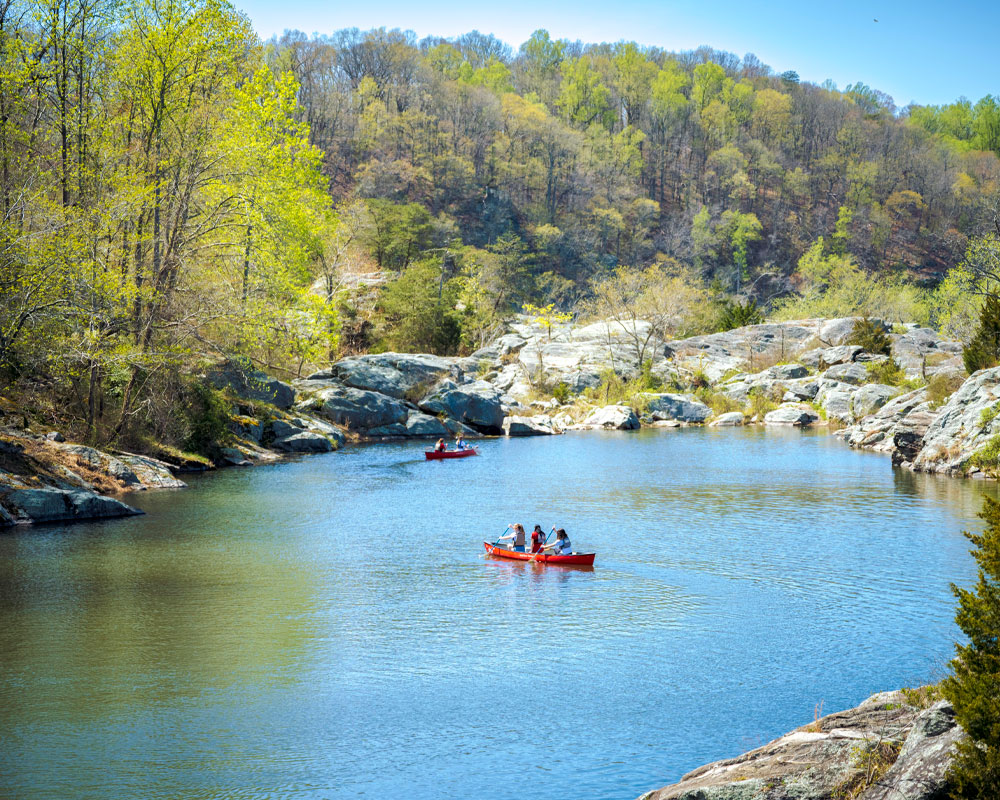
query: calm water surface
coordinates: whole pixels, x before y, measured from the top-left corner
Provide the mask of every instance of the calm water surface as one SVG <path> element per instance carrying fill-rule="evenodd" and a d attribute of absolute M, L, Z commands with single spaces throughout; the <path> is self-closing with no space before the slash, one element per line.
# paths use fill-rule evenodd
<path fill-rule="evenodd" d="M 424 463 L 420 444 L 380 444 L 273 466 L 196 477 L 188 490 L 135 496 L 147 517 L 0 534 L 0 798 L 632 798 L 710 760 L 736 754 L 811 720 L 818 702 L 826 713 L 854 705 L 872 692 L 939 678 L 956 636 L 949 582 L 968 583 L 974 571 L 961 530 L 975 526 L 982 495 L 994 486 L 892 471 L 887 457 L 852 451 L 823 432 L 688 429 L 486 441 L 479 459 Z M 499 535 L 509 521 L 566 526 L 577 549 L 598 551 L 593 571 L 485 560 L 481 541 Z"/>

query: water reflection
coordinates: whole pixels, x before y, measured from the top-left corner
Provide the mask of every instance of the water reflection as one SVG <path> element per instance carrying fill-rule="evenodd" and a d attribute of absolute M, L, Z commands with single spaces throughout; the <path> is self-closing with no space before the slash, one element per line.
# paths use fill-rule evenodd
<path fill-rule="evenodd" d="M 289 464 L 196 477 L 189 492 L 140 496 L 149 516 L 113 523 L 21 531 L 0 536 L 0 796 L 96 796 L 353 798 L 359 796 L 538 798 L 567 795 L 632 798 L 697 766 L 806 722 L 821 698 L 828 712 L 855 703 L 870 692 L 932 677 L 951 654 L 953 602 L 947 585 L 972 575 L 962 528 L 976 528 L 982 494 L 997 495 L 997 485 L 891 471 L 887 457 L 851 451 L 823 432 L 689 429 L 487 441 L 481 458 L 426 463 L 420 445 L 382 444 Z M 598 552 L 595 568 L 561 567 L 485 558 L 481 547 L 510 521 L 566 527 L 578 549 Z M 553 744 L 534 768 L 497 775 L 491 762 L 523 763 L 541 741 Z"/>

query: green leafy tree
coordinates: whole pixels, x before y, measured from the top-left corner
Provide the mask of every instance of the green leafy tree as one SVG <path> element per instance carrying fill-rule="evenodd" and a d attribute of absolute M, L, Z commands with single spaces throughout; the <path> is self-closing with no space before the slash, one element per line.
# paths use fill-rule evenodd
<path fill-rule="evenodd" d="M 956 719 L 968 736 L 957 745 L 958 754 L 949 773 L 953 785 L 951 797 L 957 800 L 980 800 L 1000 796 L 1000 694 L 996 691 L 1000 678 L 1000 503 L 986 496 L 980 516 L 986 524 L 982 534 L 964 533 L 973 545 L 972 554 L 978 566 L 977 580 L 973 587 L 966 589 L 951 585 L 959 605 L 955 620 L 967 638 L 967 643 L 956 645 L 956 657 L 951 663 L 951 674 L 941 683 L 942 693 L 954 706 Z"/>

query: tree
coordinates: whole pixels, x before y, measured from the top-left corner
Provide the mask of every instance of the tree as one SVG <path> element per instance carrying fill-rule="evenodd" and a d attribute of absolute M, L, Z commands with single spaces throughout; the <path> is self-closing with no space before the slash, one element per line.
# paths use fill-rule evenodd
<path fill-rule="evenodd" d="M 971 341 L 963 349 L 963 363 L 970 374 L 978 370 L 990 368 L 996 366 L 1000 363 L 1000 298 L 992 294 L 986 298 L 980 313 L 979 325 Z"/>
<path fill-rule="evenodd" d="M 957 800 L 978 800 L 1000 796 L 1000 694 L 996 691 L 1000 680 L 1000 503 L 986 496 L 980 516 L 985 522 L 983 534 L 964 532 L 973 546 L 971 553 L 978 566 L 976 583 L 971 589 L 951 585 L 958 602 L 956 621 L 969 643 L 956 645 L 956 657 L 951 663 L 951 673 L 941 684 L 943 694 L 954 706 L 956 719 L 968 736 L 957 744 L 957 755 L 949 774 L 953 787 L 951 796 Z"/>
<path fill-rule="evenodd" d="M 387 285 L 380 298 L 376 312 L 378 320 L 380 346 L 385 349 L 403 352 L 426 352 L 445 355 L 455 353 L 459 344 L 461 332 L 459 317 L 455 307 L 458 297 L 458 287 L 452 280 L 445 284 L 439 297 L 440 263 L 436 260 L 423 260 L 408 266 L 397 279 Z"/>

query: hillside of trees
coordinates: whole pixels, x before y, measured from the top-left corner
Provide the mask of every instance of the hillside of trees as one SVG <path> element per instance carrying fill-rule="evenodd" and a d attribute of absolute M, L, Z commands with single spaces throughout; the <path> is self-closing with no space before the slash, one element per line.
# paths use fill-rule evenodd
<path fill-rule="evenodd" d="M 295 376 L 347 353 L 382 348 L 468 353 L 502 330 L 505 320 L 529 304 L 554 312 L 599 315 L 615 302 L 654 305 L 677 336 L 773 315 L 869 313 L 948 327 L 967 336 L 979 306 L 956 267 L 970 251 L 996 259 L 1000 217 L 1000 101 L 991 96 L 941 107 L 895 108 L 891 98 L 861 82 L 839 89 L 805 83 L 793 72 L 776 74 L 756 58 L 705 49 L 679 53 L 634 45 L 568 43 L 539 30 L 516 49 L 477 31 L 449 40 L 381 29 L 312 36 L 293 31 L 263 44 L 241 12 L 223 0 L 0 0 L 0 392 L 34 401 L 40 413 L 73 420 L 86 439 L 141 444 L 142 437 L 182 443 L 194 418 L 212 402 L 186 378 L 213 360 L 238 355 L 283 376 Z"/>

